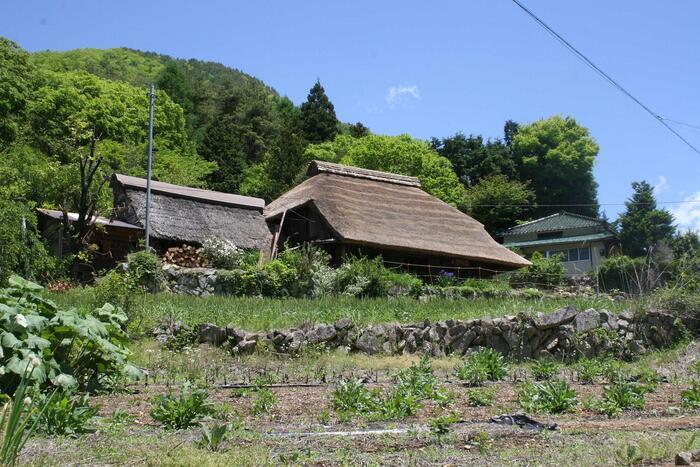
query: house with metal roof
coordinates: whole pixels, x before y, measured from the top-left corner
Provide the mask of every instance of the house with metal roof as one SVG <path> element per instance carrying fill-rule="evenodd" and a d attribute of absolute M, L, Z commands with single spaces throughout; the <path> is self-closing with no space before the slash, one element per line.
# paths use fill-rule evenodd
<path fill-rule="evenodd" d="M 600 219 L 567 212 L 561 212 L 512 227 L 501 233 L 504 246 L 518 250 L 528 259 L 536 251 L 541 252 L 546 258 L 561 254 L 568 276 L 580 275 L 596 269 L 611 252 L 618 242 L 616 235 L 607 222 Z"/>

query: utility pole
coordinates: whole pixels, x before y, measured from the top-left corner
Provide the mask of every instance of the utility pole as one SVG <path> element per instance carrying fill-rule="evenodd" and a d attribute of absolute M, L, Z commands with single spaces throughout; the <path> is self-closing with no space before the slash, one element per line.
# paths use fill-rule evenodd
<path fill-rule="evenodd" d="M 146 251 L 150 251 L 150 218 L 151 196 L 152 159 L 153 133 L 154 107 L 155 93 L 154 84 L 151 84 L 149 92 L 149 119 L 148 142 L 147 182 L 146 187 L 146 197 L 145 220 L 145 247 Z"/>

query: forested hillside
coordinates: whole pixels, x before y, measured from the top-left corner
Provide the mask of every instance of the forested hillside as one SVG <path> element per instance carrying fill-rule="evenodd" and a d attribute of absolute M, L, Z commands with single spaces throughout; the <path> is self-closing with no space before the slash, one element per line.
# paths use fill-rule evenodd
<path fill-rule="evenodd" d="M 114 172 L 145 176 L 148 111 L 147 85 L 154 83 L 157 89 L 154 139 L 154 177 L 158 180 L 273 199 L 302 180 L 310 159 L 320 159 L 420 177 L 425 190 L 481 220 L 492 234 L 523 220 L 561 210 L 560 205 L 571 205 L 570 210 L 597 216 L 598 208 L 593 168 L 599 147 L 586 129 L 571 117 L 557 116 L 527 124 L 506 121 L 502 138 L 491 139 L 462 133 L 426 141 L 406 135 L 392 136 L 374 135 L 363 123 L 340 123 L 333 104 L 320 82 L 311 83 L 307 99 L 298 106 L 257 78 L 217 63 L 172 58 L 164 55 L 127 49 L 82 49 L 65 52 L 28 53 L 10 40 L 0 38 L 0 201 L 5 225 L 17 226 L 22 212 L 34 223 L 33 208 L 41 205 L 80 213 L 73 234 L 75 252 L 82 251 L 88 220 L 92 214 L 111 215 L 111 193 L 104 188 L 107 177 Z M 11 270 L 21 263 L 21 245 L 7 260 Z M 16 233 L 16 227 L 7 227 L 7 245 Z"/>

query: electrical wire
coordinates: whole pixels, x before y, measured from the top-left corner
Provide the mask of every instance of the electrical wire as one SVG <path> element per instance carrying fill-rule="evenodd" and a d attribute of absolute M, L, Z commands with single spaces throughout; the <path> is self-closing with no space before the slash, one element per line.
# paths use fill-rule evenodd
<path fill-rule="evenodd" d="M 662 117 L 651 109 L 632 94 L 570 43 L 563 37 L 555 31 L 536 15 L 518 0 L 510 0 L 514 3 L 533 19 L 539 25 L 543 28 L 570 52 L 614 87 L 624 94 L 652 116 L 656 120 L 700 156 L 700 150 L 668 124 L 666 119 Z"/>

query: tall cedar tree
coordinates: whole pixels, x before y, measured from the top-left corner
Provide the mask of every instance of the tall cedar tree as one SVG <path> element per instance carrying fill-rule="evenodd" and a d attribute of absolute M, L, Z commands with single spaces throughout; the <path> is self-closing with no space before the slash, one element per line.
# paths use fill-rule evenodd
<path fill-rule="evenodd" d="M 333 140 L 338 133 L 339 122 L 336 116 L 333 105 L 330 101 L 319 81 L 317 81 L 308 94 L 307 101 L 301 105 L 301 110 L 302 126 L 306 140 L 310 143 L 315 144 Z"/>
<path fill-rule="evenodd" d="M 671 213 L 663 209 L 658 209 L 652 186 L 645 181 L 631 183 L 634 193 L 626 205 L 626 211 L 619 218 L 616 223 L 620 231 L 619 237 L 622 245 L 623 252 L 630 256 L 636 257 L 645 255 L 649 249 L 663 241 L 672 241 L 675 230 L 673 225 L 674 219 Z"/>

